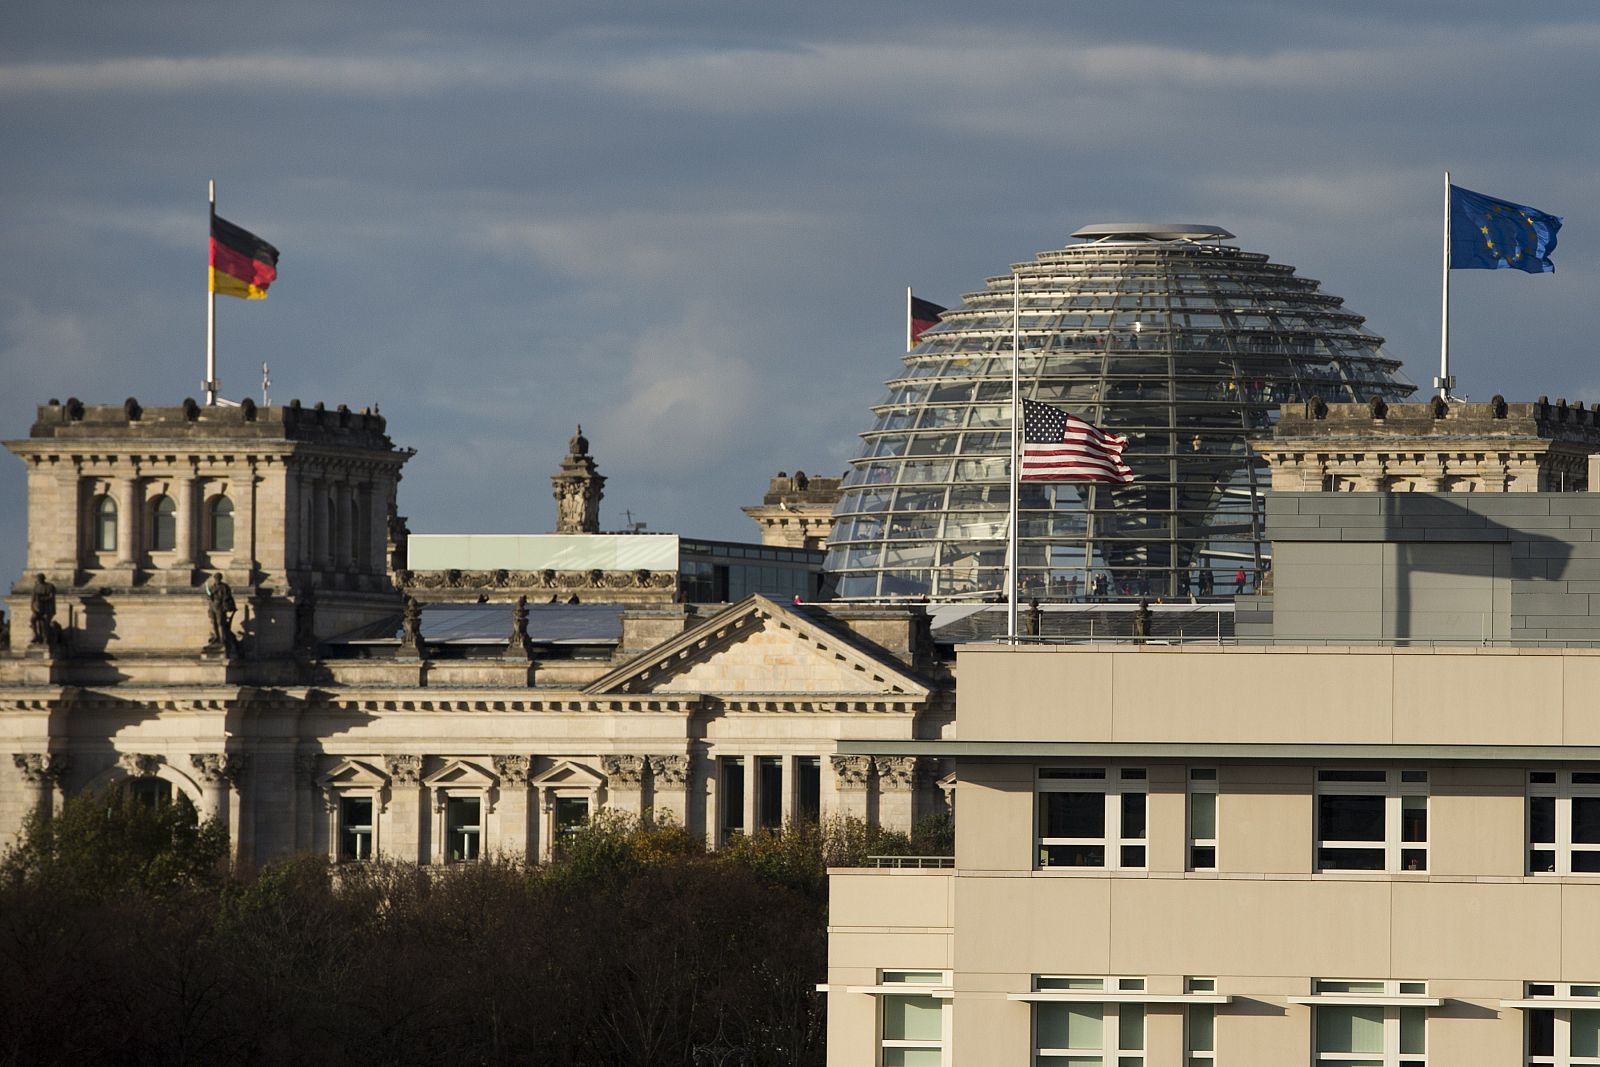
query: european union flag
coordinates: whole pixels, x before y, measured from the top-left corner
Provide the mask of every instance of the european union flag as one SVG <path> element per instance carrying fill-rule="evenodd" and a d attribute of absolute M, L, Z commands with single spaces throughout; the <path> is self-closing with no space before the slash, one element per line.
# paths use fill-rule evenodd
<path fill-rule="evenodd" d="M 1555 268 L 1550 256 L 1555 249 L 1562 218 L 1541 211 L 1450 185 L 1450 269 L 1517 269 L 1531 273 L 1553 272 Z"/>

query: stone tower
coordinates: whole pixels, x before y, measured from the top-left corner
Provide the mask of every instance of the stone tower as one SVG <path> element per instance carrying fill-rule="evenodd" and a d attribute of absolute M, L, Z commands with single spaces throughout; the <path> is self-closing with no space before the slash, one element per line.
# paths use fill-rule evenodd
<path fill-rule="evenodd" d="M 557 534 L 591 534 L 599 532 L 599 505 L 606 479 L 598 473 L 594 458 L 588 453 L 589 445 L 579 425 L 568 446 L 568 454 L 563 458 L 559 472 L 552 476 L 553 493 L 558 505 Z"/>

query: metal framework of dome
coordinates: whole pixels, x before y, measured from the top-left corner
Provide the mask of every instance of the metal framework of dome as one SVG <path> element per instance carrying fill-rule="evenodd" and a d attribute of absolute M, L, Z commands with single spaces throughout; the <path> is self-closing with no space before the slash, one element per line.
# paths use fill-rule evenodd
<path fill-rule="evenodd" d="M 1291 267 L 1222 242 L 1234 236 L 1219 227 L 1175 224 L 1100 224 L 1077 231 L 1082 241 L 1013 266 L 1020 290 L 1020 395 L 1057 405 L 1129 438 L 1124 456 L 1137 476 L 1132 484 L 1026 483 L 1019 492 L 1018 585 L 1021 599 L 1066 600 L 1231 595 L 1240 569 L 1250 585 L 1268 564 L 1261 535 L 1266 472 L 1247 441 L 1268 427 L 1280 404 L 1319 397 L 1330 403 L 1404 398 L 1415 390 L 1358 315 Z M 842 485 L 825 565 L 842 599 L 980 599 L 1004 594 L 1007 558 L 1014 275 L 993 276 L 921 337 L 888 391 Z"/>

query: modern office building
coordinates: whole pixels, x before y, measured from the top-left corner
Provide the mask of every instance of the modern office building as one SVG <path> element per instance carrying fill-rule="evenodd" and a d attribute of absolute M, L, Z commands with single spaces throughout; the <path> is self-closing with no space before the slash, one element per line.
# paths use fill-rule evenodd
<path fill-rule="evenodd" d="M 1600 719 L 1591 706 L 1600 678 L 1600 493 L 1588 492 L 1600 442 L 1594 413 L 1564 403 L 1506 404 L 1328 405 L 1316 400 L 1283 407 L 1276 437 L 1260 445 L 1272 467 L 1266 529 L 1275 546 L 1272 589 L 1242 600 L 1236 640 L 989 643 L 961 647 L 955 738 L 907 745 L 848 740 L 841 753 L 947 759 L 956 767 L 957 851 L 951 868 L 834 870 L 830 878 L 829 1061 L 834 1067 L 971 1064 L 1252 1067 L 1327 1064 L 1378 1067 L 1600 1064 Z"/>
<path fill-rule="evenodd" d="M 1098 589 L 1104 598 L 1219 596 L 1230 593 L 1236 571 L 1263 569 L 1262 502 L 1267 474 L 1246 443 L 1268 427 L 1280 404 L 1317 398 L 1329 403 L 1403 399 L 1414 390 L 1358 315 L 1288 266 L 1229 244 L 1233 234 L 1212 225 L 1095 225 L 1075 232 L 1080 240 L 991 277 L 920 337 L 891 381 L 841 489 L 826 565 L 843 599 L 980 599 L 1003 592 L 1009 499 L 1010 399 L 1014 336 L 1019 335 L 1021 396 L 1054 404 L 1130 439 L 1124 455 L 1137 476 L 1132 485 L 1028 484 L 1019 498 L 1019 582 L 1025 598 L 1068 599 Z"/>
<path fill-rule="evenodd" d="M 618 593 L 657 591 L 647 567 L 536 570 L 522 576 L 560 599 L 419 604 L 391 582 L 403 548 L 395 485 L 409 451 L 394 446 L 381 415 L 315 408 L 97 406 L 72 401 L 41 405 L 28 437 L 6 444 L 28 467 L 28 567 L 8 595 L 10 641 L 0 643 L 0 840 L 10 840 L 30 812 L 57 810 L 67 795 L 119 783 L 152 800 L 184 794 L 227 826 L 236 858 L 254 865 L 306 849 L 347 861 L 379 855 L 434 864 L 505 852 L 547 857 L 565 830 L 602 807 L 667 815 L 711 840 L 835 812 L 906 830 L 920 813 L 943 805 L 935 767 L 913 758 L 838 755 L 841 736 L 937 737 L 950 722 L 950 678 L 932 643 L 929 614 L 916 606 L 848 606 L 835 611 L 747 594 L 734 603 L 699 604 L 605 596 L 619 574 Z M 571 450 L 562 472 L 580 491 L 556 494 L 561 512 L 592 523 L 597 479 L 585 447 Z M 751 545 L 751 551 L 816 557 L 816 552 Z M 665 571 L 667 592 L 677 592 L 682 564 Z M 694 549 L 671 538 L 679 562 Z"/>

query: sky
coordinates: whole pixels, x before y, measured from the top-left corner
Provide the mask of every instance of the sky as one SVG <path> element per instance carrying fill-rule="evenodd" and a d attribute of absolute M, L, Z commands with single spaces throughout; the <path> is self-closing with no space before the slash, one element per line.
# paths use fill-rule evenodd
<path fill-rule="evenodd" d="M 205 335 L 206 180 L 218 181 L 218 212 L 280 248 L 279 278 L 266 301 L 218 300 L 219 375 L 225 396 L 261 400 L 261 363 L 270 365 L 272 403 L 379 405 L 397 445 L 415 448 L 399 492 L 412 532 L 549 532 L 556 521 L 549 479 L 580 422 L 607 481 L 601 524 L 754 541 L 758 529 L 742 513 L 778 471 L 841 474 L 904 352 L 904 287 L 946 305 L 1090 222 L 1214 223 L 1346 299 L 1425 390 L 1438 368 L 1443 171 L 1460 185 L 1564 216 L 1553 276 L 1479 270 L 1452 273 L 1452 368 L 1469 398 L 1599 400 L 1595 136 L 1591 112 L 1600 97 L 1600 6 L 1587 2 L 1067 2 L 610 2 L 287 0 L 261 5 L 142 0 L 11 0 L 0 58 L 0 438 L 20 439 L 49 397 L 162 406 L 201 396 Z M 20 579 L 25 561 L 25 479 L 20 461 L 0 455 L 0 577 Z"/>

